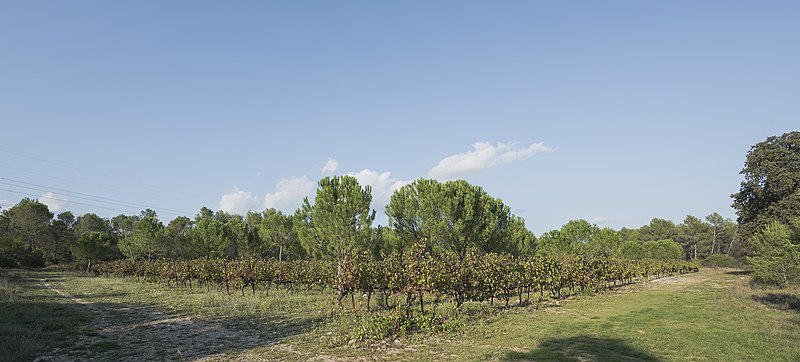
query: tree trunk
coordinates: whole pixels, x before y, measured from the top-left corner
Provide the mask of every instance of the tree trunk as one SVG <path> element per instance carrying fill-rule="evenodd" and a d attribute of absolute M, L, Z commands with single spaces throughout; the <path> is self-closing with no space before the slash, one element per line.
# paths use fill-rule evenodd
<path fill-rule="evenodd" d="M 730 242 L 729 247 L 727 251 L 727 254 L 730 255 L 732 247 L 732 244 L 733 246 L 735 240 L 737 239 L 738 235 L 738 230 L 736 230 L 733 237 Z"/>
<path fill-rule="evenodd" d="M 713 230 L 712 244 L 711 253 L 713 256 L 714 252 L 716 243 L 716 238 L 717 230 L 715 227 Z"/>
<path fill-rule="evenodd" d="M 282 258 L 283 244 L 281 244 L 279 250 L 279 263 L 282 263 Z"/>
<path fill-rule="evenodd" d="M 337 262 L 337 269 L 336 286 L 338 294 L 338 301 L 340 308 L 343 308 L 342 304 L 342 300 L 345 296 L 342 286 L 343 271 L 342 260 L 343 257 L 340 252 L 339 258 Z"/>
<path fill-rule="evenodd" d="M 343 309 L 342 301 L 345 296 L 341 291 L 338 291 L 338 295 L 337 298 L 338 304 L 341 310 L 342 309 Z"/>

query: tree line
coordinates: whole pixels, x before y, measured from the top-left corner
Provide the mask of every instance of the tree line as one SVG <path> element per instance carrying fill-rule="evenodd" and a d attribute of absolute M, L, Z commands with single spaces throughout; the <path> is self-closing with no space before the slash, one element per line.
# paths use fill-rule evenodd
<path fill-rule="evenodd" d="M 295 213 L 289 215 L 273 209 L 239 215 L 203 208 L 192 218 L 178 216 L 165 225 L 153 210 L 147 209 L 136 215 L 121 214 L 109 219 L 90 213 L 76 217 L 68 211 L 54 215 L 47 206 L 33 199 L 25 198 L 0 214 L 0 263 L 7 266 L 20 265 L 40 266 L 49 263 L 108 260 L 123 258 L 155 260 L 160 258 L 181 259 L 214 258 L 230 259 L 274 258 L 280 261 L 309 259 L 338 260 L 351 251 L 363 253 L 377 261 L 395 251 L 401 252 L 416 244 L 422 244 L 431 255 L 451 254 L 462 260 L 471 247 L 483 253 L 504 253 L 515 255 L 610 257 L 630 259 L 663 258 L 702 259 L 716 252 L 743 256 L 747 251 L 738 241 L 737 225 L 715 213 L 701 219 L 690 215 L 680 224 L 657 218 L 640 228 L 615 230 L 599 227 L 584 220 L 574 220 L 537 238 L 526 226 L 523 218 L 512 214 L 508 206 L 479 187 L 462 180 L 443 182 L 427 179 L 419 179 L 397 190 L 386 208 L 389 226 L 372 225 L 377 211 L 370 209 L 372 197 L 369 186 L 362 187 L 354 177 L 334 176 L 320 179 L 313 204 L 307 197 Z"/>
<path fill-rule="evenodd" d="M 387 226 L 374 225 L 376 211 L 371 208 L 372 198 L 370 186 L 361 186 L 352 176 L 331 176 L 319 181 L 313 202 L 307 198 L 293 214 L 286 214 L 274 209 L 237 215 L 202 207 L 194 218 L 179 216 L 165 225 L 153 210 L 147 209 L 136 215 L 118 215 L 108 220 L 93 213 L 76 216 L 67 211 L 54 215 L 43 203 L 27 198 L 0 213 L 0 265 L 9 266 L 127 258 L 152 260 L 162 258 L 182 259 L 215 258 L 231 259 L 274 258 L 280 261 L 309 259 L 340 260 L 348 252 L 363 253 L 376 260 L 419 244 L 431 255 L 451 254 L 461 260 L 471 248 L 483 253 L 507 253 L 513 255 L 604 257 L 634 259 L 667 257 L 701 260 L 720 254 L 757 261 L 770 258 L 768 250 L 791 251 L 792 259 L 800 241 L 794 232 L 795 218 L 800 217 L 800 132 L 790 132 L 758 143 L 747 153 L 740 191 L 731 195 L 738 217 L 736 222 L 713 213 L 702 218 L 689 215 L 679 224 L 658 217 L 638 228 L 604 229 L 585 220 L 569 221 L 559 229 L 548 231 L 537 237 L 527 228 L 524 219 L 511 213 L 509 206 L 480 188 L 463 180 L 443 182 L 421 178 L 396 190 L 385 210 L 389 222 Z M 768 238 L 763 235 L 769 225 L 772 229 Z M 777 232 L 778 224 L 787 231 Z"/>

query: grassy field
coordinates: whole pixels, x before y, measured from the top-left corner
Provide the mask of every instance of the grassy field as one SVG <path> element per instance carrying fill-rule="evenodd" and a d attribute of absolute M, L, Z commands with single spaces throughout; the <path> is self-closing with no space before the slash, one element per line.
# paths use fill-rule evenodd
<path fill-rule="evenodd" d="M 707 361 L 755 360 L 800 361 L 800 300 L 797 290 L 762 290 L 749 287 L 749 276 L 737 270 L 703 269 L 698 273 L 641 283 L 610 292 L 505 309 L 470 304 L 451 330 L 434 334 L 425 332 L 372 342 L 350 338 L 371 314 L 338 310 L 331 295 L 317 291 L 289 292 L 283 289 L 234 296 L 203 289 L 169 288 L 163 285 L 116 278 L 96 278 L 60 272 L 0 271 L 0 309 L 0 335 L 0 360 L 31 360 L 41 355 L 46 360 L 323 360 L 549 360 L 584 361 L 635 360 L 655 361 L 668 360 Z"/>

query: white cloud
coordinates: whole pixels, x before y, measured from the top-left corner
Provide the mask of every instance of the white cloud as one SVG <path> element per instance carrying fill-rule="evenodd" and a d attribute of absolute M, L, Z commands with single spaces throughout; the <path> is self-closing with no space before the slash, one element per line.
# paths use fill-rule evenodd
<path fill-rule="evenodd" d="M 324 175 L 329 175 L 334 173 L 338 168 L 338 163 L 335 159 L 329 158 L 324 164 L 322 168 L 321 169 L 321 173 Z"/>
<path fill-rule="evenodd" d="M 10 207 L 14 205 L 12 202 L 4 199 L 0 199 L 0 208 L 5 209 Z"/>
<path fill-rule="evenodd" d="M 69 199 L 64 196 L 60 195 L 51 192 L 47 192 L 40 196 L 38 200 L 43 204 L 47 205 L 51 212 L 56 212 L 62 210 L 68 203 Z"/>
<path fill-rule="evenodd" d="M 479 142 L 472 144 L 474 150 L 446 157 L 440 161 L 437 165 L 430 169 L 428 173 L 429 178 L 444 180 L 452 179 L 458 176 L 482 171 L 491 167 L 502 165 L 527 158 L 537 153 L 546 152 L 552 152 L 553 148 L 543 145 L 543 143 L 535 143 L 527 147 L 521 148 L 516 146 L 516 143 L 497 143 L 497 145 L 493 145 L 487 142 Z"/>
<path fill-rule="evenodd" d="M 593 224 L 603 224 L 608 222 L 609 221 L 609 217 L 605 216 L 597 216 L 595 217 L 590 219 L 589 222 Z"/>
<path fill-rule="evenodd" d="M 301 177 L 295 177 L 288 179 L 284 179 L 278 182 L 275 193 L 266 193 L 264 200 L 264 206 L 267 208 L 274 208 L 287 213 L 292 213 L 300 206 L 304 197 L 310 196 L 314 189 L 314 184 L 305 176 Z"/>
<path fill-rule="evenodd" d="M 244 214 L 248 211 L 259 207 L 259 200 L 250 192 L 240 190 L 235 186 L 233 191 L 222 196 L 218 204 L 218 210 L 222 210 L 229 213 L 240 214 Z"/>
<path fill-rule="evenodd" d="M 355 173 L 351 172 L 347 174 L 356 178 L 361 186 L 369 185 L 372 189 L 373 202 L 371 207 L 381 213 L 384 209 L 394 191 L 409 183 L 409 181 L 399 180 L 391 176 L 391 172 L 387 171 L 380 173 L 368 169 L 364 169 Z"/>

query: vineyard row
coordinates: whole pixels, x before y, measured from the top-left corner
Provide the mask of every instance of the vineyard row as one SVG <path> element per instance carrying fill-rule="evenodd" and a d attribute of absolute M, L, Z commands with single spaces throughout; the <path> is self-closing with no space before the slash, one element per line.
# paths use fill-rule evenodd
<path fill-rule="evenodd" d="M 507 306 L 510 299 L 516 296 L 522 304 L 524 294 L 530 302 L 530 293 L 548 293 L 554 297 L 561 297 L 566 291 L 601 290 L 630 283 L 636 278 L 647 280 L 664 276 L 698 271 L 699 263 L 680 260 L 632 260 L 593 258 L 576 258 L 561 260 L 539 257 L 516 257 L 505 254 L 489 254 L 468 253 L 462 258 L 449 255 L 434 256 L 412 249 L 400 254 L 393 254 L 380 261 L 372 261 L 365 257 L 345 256 L 340 262 L 313 260 L 284 261 L 255 259 L 245 260 L 203 259 L 189 260 L 156 260 L 150 261 L 125 259 L 93 265 L 95 275 L 129 277 L 176 286 L 203 286 L 210 289 L 213 285 L 228 292 L 238 290 L 242 293 L 281 286 L 291 289 L 329 289 L 337 293 L 339 305 L 348 294 L 355 309 L 354 294 L 364 294 L 367 298 L 367 310 L 373 295 L 383 295 L 384 302 L 392 295 L 406 295 L 408 304 L 418 298 L 420 307 L 424 308 L 423 295 L 431 296 L 435 304 L 447 300 L 459 306 L 468 301 L 486 301 L 503 300 Z"/>

